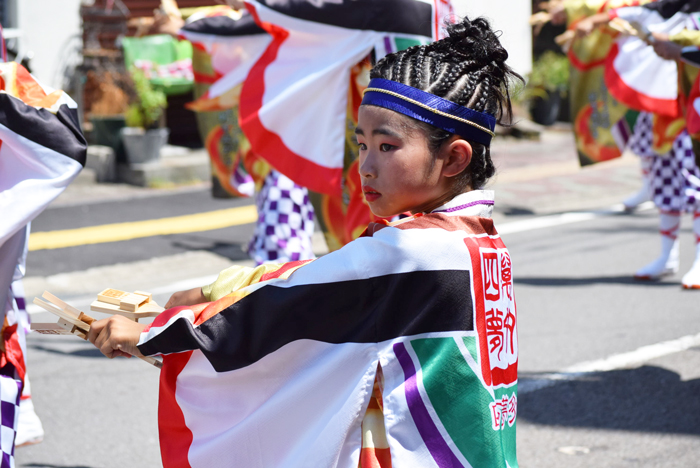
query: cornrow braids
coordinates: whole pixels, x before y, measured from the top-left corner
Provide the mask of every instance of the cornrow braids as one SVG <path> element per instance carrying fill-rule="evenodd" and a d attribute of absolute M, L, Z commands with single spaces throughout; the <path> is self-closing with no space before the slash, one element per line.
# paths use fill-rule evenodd
<path fill-rule="evenodd" d="M 412 47 L 386 56 L 377 63 L 370 72 L 370 78 L 384 78 L 417 88 L 474 110 L 494 115 L 499 124 L 506 125 L 510 123 L 512 111 L 508 86 L 512 80 L 524 80 L 505 63 L 509 55 L 500 43 L 497 33 L 492 29 L 487 19 L 480 17 L 473 20 L 466 18 L 455 24 L 446 24 L 448 37 L 426 45 Z M 454 188 L 455 193 L 460 193 L 468 187 L 475 189 L 481 188 L 496 171 L 487 146 L 468 140 L 473 150 L 471 162 L 464 172 L 455 177 Z M 423 122 L 415 121 L 415 125 L 424 130 L 428 138 L 428 147 L 433 155 L 437 155 L 442 145 L 452 138 L 453 134 Z"/>

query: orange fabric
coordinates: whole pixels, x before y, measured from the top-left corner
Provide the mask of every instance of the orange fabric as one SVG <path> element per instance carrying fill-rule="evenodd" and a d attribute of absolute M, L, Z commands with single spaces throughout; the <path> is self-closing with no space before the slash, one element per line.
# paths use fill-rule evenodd
<path fill-rule="evenodd" d="M 2 336 L 4 351 L 0 353 L 0 367 L 3 367 L 9 363 L 14 366 L 21 381 L 24 381 L 26 370 L 25 361 L 21 347 L 19 343 L 18 328 L 18 323 L 11 326 L 7 326 L 7 319 L 6 317 L 2 330 Z"/>
<path fill-rule="evenodd" d="M 383 401 L 382 397 L 383 385 L 383 374 L 380 366 L 378 366 L 373 388 L 373 392 L 362 422 L 362 440 L 359 464 L 359 468 L 392 468 L 390 449 L 387 440 L 383 416 Z"/>

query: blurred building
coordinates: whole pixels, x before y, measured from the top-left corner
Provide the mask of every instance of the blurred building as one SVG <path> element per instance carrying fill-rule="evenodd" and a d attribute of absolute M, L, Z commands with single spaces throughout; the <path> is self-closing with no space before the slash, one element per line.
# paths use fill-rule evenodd
<path fill-rule="evenodd" d="M 81 37 L 81 20 L 79 14 L 80 4 L 105 3 L 103 0 L 0 0 L 0 22 L 6 30 L 10 48 L 20 54 L 32 54 L 32 66 L 34 74 L 43 82 L 57 87 L 61 85 L 63 62 L 70 59 L 71 41 Z M 528 19 L 531 13 L 531 0 L 454 0 L 458 15 L 478 16 L 482 15 L 491 19 L 495 28 L 503 31 L 502 41 L 509 52 L 512 66 L 520 73 L 530 72 L 532 61 L 532 48 L 531 29 L 528 24 Z M 159 0 L 124 0 L 125 4 L 133 11 L 133 16 L 145 16 L 160 4 Z M 195 6 L 219 3 L 215 0 L 180 0 L 181 6 Z"/>
<path fill-rule="evenodd" d="M 511 66 L 523 76 L 532 70 L 532 29 L 528 22 L 532 11 L 531 0 L 452 0 L 458 15 L 471 17 L 484 16 L 491 20 L 494 28 L 502 31 L 501 41 L 509 53 L 509 61 Z"/>

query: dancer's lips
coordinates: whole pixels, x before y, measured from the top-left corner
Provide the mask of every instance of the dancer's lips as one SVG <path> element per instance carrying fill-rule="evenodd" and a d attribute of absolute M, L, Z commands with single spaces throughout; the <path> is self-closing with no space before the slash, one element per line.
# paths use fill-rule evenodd
<path fill-rule="evenodd" d="M 365 197 L 368 202 L 372 202 L 377 200 L 381 195 L 382 194 L 377 191 L 369 186 L 363 186 L 363 192 Z"/>

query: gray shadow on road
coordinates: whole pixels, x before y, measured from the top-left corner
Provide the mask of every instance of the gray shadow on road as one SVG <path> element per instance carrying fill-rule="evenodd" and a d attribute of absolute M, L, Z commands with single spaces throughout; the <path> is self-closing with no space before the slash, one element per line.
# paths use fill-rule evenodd
<path fill-rule="evenodd" d="M 557 382 L 550 386 L 519 395 L 518 408 L 518 418 L 540 425 L 663 433 L 700 435 L 700 397 L 700 379 L 681 381 L 679 374 L 657 366 L 645 366 L 634 369 L 587 374 L 574 380 Z M 538 376 L 521 373 L 518 381 L 523 384 L 529 380 L 536 380 Z"/>
<path fill-rule="evenodd" d="M 680 288 L 680 282 L 660 281 L 642 281 L 636 280 L 630 275 L 624 275 L 620 276 L 600 276 L 572 278 L 560 277 L 519 277 L 513 279 L 514 283 L 527 285 L 548 287 L 553 286 L 587 286 L 601 284 L 616 284 L 644 286 Z"/>
<path fill-rule="evenodd" d="M 179 235 L 180 240 L 175 240 L 170 244 L 176 248 L 194 251 L 194 250 L 207 251 L 229 259 L 233 261 L 248 260 L 251 258 L 244 249 L 247 247 L 239 243 L 231 242 L 232 243 L 216 241 L 203 237 L 195 236 L 188 236 L 184 239 L 185 236 Z"/>
<path fill-rule="evenodd" d="M 90 466 L 82 465 L 58 465 L 52 464 L 32 463 L 27 464 L 22 464 L 16 465 L 20 468 L 25 468 L 23 467 L 30 468 L 95 468 Z"/>
<path fill-rule="evenodd" d="M 79 357 L 87 357 L 91 358 L 98 357 L 105 357 L 97 348 L 93 347 L 88 347 L 81 349 L 70 351 L 64 351 L 57 348 L 44 346 L 39 344 L 28 343 L 28 347 L 31 349 L 44 352 L 66 356 Z"/>
<path fill-rule="evenodd" d="M 530 209 L 525 207 L 511 206 L 502 206 L 494 208 L 494 211 L 503 214 L 507 216 L 534 216 L 535 212 Z"/>

